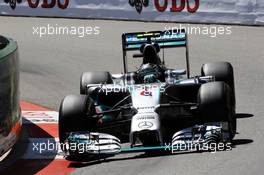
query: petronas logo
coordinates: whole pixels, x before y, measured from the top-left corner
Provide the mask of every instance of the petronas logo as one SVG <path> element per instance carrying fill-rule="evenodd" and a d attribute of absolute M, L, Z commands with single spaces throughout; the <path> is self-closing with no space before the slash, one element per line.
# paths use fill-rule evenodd
<path fill-rule="evenodd" d="M 23 0 L 4 0 L 4 2 L 9 4 L 12 9 L 15 9 L 16 8 L 16 4 L 19 3 L 23 2 L 21 1 Z"/>

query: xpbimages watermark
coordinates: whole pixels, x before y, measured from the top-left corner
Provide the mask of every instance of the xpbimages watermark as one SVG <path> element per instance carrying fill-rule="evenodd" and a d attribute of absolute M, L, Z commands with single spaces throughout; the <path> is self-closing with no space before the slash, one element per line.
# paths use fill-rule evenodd
<path fill-rule="evenodd" d="M 86 143 L 75 143 L 77 142 L 69 143 L 61 143 L 57 141 L 50 139 L 45 140 L 47 141 L 39 142 L 33 142 L 32 145 L 33 146 L 32 149 L 33 152 L 37 152 L 39 154 L 45 154 L 49 152 L 59 152 L 63 151 L 60 149 L 74 151 L 74 152 L 79 151 L 77 152 L 81 154 L 86 152 L 89 150 L 90 150 L 93 145 L 93 143 L 92 142 L 88 144 Z"/>
<path fill-rule="evenodd" d="M 99 88 L 99 92 L 104 93 L 107 95 L 112 92 L 116 93 L 123 92 L 121 93 L 128 92 L 139 91 L 141 92 L 140 95 L 147 96 L 152 96 L 152 92 L 156 90 L 157 90 L 161 93 L 165 92 L 165 84 L 147 84 L 129 85 L 123 85 L 125 86 L 118 84 L 115 83 L 110 85 L 105 84 L 101 84 L 98 88 Z"/>
<path fill-rule="evenodd" d="M 196 151 L 201 151 L 215 153 L 218 151 L 230 151 L 232 150 L 232 146 L 231 142 L 225 142 L 227 143 L 222 142 L 216 143 L 209 143 L 205 142 L 201 143 L 185 142 L 180 142 L 182 143 L 174 144 L 175 145 L 169 144 L 165 144 L 165 150 L 167 151 L 171 151 L 172 154 L 174 154 L 178 152 L 187 151 L 193 152 Z"/>
<path fill-rule="evenodd" d="M 42 26 L 33 26 L 32 29 L 32 34 L 41 38 L 47 36 L 61 35 L 62 36 L 76 36 L 80 38 L 89 37 L 87 36 L 95 35 L 99 35 L 100 33 L 100 27 L 98 26 L 61 26 L 57 24 L 53 25 L 49 24 Z"/>
<path fill-rule="evenodd" d="M 203 35 L 208 36 L 212 38 L 214 38 L 225 35 L 231 35 L 232 33 L 232 26 L 218 26 L 214 25 L 202 26 L 198 26 L 187 24 L 180 24 L 176 26 L 165 26 L 165 31 L 176 30 L 176 31 L 180 31 L 184 30 L 188 35 Z"/>

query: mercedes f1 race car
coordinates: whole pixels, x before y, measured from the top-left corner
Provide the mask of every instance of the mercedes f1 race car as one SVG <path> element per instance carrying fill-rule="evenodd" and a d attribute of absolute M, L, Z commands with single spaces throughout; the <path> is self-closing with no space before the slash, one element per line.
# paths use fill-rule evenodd
<path fill-rule="evenodd" d="M 236 105 L 233 66 L 227 62 L 217 62 L 202 64 L 201 75 L 195 76 L 190 76 L 188 41 L 185 30 L 170 30 L 168 31 L 161 31 L 126 33 L 122 35 L 123 62 L 124 70 L 123 74 L 112 74 L 108 72 L 86 72 L 82 74 L 80 81 L 80 95 L 69 95 L 62 100 L 59 111 L 59 137 L 62 150 L 70 157 L 104 155 L 112 155 L 124 152 L 135 151 L 153 152 L 158 150 L 175 151 L 201 150 L 210 144 L 229 143 L 234 137 L 236 133 L 236 122 L 235 113 Z M 186 68 L 182 69 L 171 69 L 165 66 L 164 53 L 162 60 L 159 52 L 173 48 L 184 48 Z M 128 71 L 128 54 L 134 52 L 133 57 L 142 61 L 140 67 L 133 71 Z"/>

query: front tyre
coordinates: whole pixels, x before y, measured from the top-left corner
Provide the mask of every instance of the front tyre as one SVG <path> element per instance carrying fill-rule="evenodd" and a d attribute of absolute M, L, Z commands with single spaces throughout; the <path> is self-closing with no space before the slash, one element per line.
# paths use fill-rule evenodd
<path fill-rule="evenodd" d="M 232 105 L 232 99 L 231 90 L 229 86 L 225 83 L 223 82 L 212 82 L 204 84 L 200 87 L 198 94 L 198 104 L 199 114 L 203 122 L 228 122 L 229 133 L 231 141 L 233 139 L 236 133 L 236 120 Z"/>
<path fill-rule="evenodd" d="M 92 113 L 94 109 L 93 103 L 89 97 L 85 95 L 68 95 L 62 100 L 59 111 L 59 124 L 58 122 L 59 128 L 59 142 L 60 140 L 62 150 L 65 151 L 65 147 L 62 147 L 70 132 L 83 131 L 88 131 L 91 129 L 92 125 L 91 121 L 88 114 Z"/>

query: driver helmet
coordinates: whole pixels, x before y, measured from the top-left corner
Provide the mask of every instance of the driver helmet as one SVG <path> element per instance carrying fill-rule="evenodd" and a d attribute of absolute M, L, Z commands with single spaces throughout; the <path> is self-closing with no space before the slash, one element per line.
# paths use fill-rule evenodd
<path fill-rule="evenodd" d="M 153 83 L 160 82 L 158 78 L 159 76 L 159 75 L 155 67 L 156 67 L 156 65 L 148 63 L 147 64 L 143 64 L 138 71 L 138 78 L 139 82 L 146 83 Z"/>
<path fill-rule="evenodd" d="M 161 64 L 160 57 L 159 59 L 158 53 L 160 50 L 159 45 L 155 43 L 156 44 L 145 44 L 141 46 L 140 50 L 143 55 L 143 64 L 148 64 L 146 63 L 154 64 L 158 65 Z"/>

